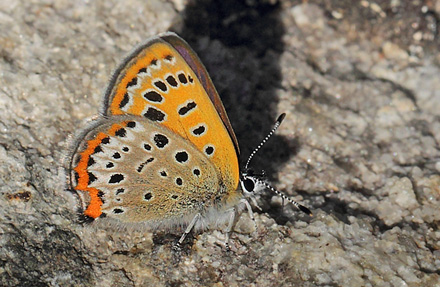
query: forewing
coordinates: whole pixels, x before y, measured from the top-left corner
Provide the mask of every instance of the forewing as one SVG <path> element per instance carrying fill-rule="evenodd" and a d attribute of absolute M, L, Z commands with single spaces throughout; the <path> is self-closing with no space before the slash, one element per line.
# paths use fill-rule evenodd
<path fill-rule="evenodd" d="M 104 112 L 107 116 L 126 114 L 139 115 L 161 124 L 194 144 L 196 148 L 206 155 L 219 171 L 226 187 L 231 190 L 235 190 L 238 185 L 239 175 L 237 142 L 219 97 L 205 69 L 189 46 L 175 34 L 168 33 L 160 37 L 153 38 L 136 49 L 116 71 L 106 93 Z"/>

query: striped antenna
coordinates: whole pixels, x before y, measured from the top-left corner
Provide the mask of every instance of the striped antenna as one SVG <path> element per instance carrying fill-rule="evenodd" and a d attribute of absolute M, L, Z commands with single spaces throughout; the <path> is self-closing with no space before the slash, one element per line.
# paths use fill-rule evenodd
<path fill-rule="evenodd" d="M 293 200 L 280 191 L 277 190 L 271 186 L 267 183 L 259 179 L 254 178 L 255 181 L 260 184 L 264 185 L 265 187 L 273 192 L 279 196 L 284 200 L 286 200 L 293 205 L 298 209 L 303 212 L 310 216 L 313 216 L 312 212 L 306 207 Z"/>
<path fill-rule="evenodd" d="M 287 115 L 284 113 L 282 113 L 278 118 L 274 126 L 270 132 L 268 134 L 260 143 L 252 152 L 249 157 L 247 161 L 244 169 L 247 170 L 250 163 L 255 154 L 259 151 L 262 147 L 269 139 L 275 132 L 278 128 L 285 117 Z"/>

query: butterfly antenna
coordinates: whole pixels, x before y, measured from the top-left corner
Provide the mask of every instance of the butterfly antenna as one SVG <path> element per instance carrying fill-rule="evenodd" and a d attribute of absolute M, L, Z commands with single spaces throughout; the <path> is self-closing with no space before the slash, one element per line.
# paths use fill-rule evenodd
<path fill-rule="evenodd" d="M 287 201 L 296 207 L 296 208 L 310 216 L 313 216 L 312 212 L 306 207 L 293 200 L 280 191 L 277 190 L 271 186 L 267 183 L 263 181 L 258 179 L 253 179 L 257 182 L 264 185 L 265 187 L 273 192 L 282 198 L 282 199 Z"/>
<path fill-rule="evenodd" d="M 251 161 L 254 156 L 262 147 L 269 139 L 275 132 L 277 130 L 281 123 L 284 119 L 286 115 L 285 113 L 282 113 L 278 118 L 272 129 L 268 134 L 260 143 L 252 152 L 249 157 L 247 161 L 245 167 L 245 169 L 246 171 Z"/>

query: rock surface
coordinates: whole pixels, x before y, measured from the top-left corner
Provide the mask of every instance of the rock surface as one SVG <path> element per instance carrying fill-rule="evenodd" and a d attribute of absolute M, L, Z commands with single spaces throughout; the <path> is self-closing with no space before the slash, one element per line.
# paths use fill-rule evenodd
<path fill-rule="evenodd" d="M 13 0 L 0 2 L 0 286 L 407 286 L 440 286 L 440 146 L 440 43 L 438 29 L 440 1 L 346 1 L 290 1 L 286 0 L 220 1 L 153 0 L 149 1 L 22 1 Z M 79 222 L 77 212 L 78 198 L 67 190 L 63 160 L 68 154 L 72 136 L 92 117 L 97 115 L 109 77 L 120 61 L 135 45 L 153 35 L 168 30 L 176 31 L 192 45 L 204 62 L 222 98 L 245 158 L 271 127 L 278 114 L 286 112 L 287 116 L 279 131 L 253 161 L 255 170 L 264 169 L 275 187 L 312 209 L 314 217 L 307 217 L 268 192 L 258 200 L 263 212 L 255 209 L 258 228 L 256 232 L 247 214 L 242 215 L 232 236 L 230 252 L 221 246 L 224 236 L 223 230 L 209 230 L 194 234 L 178 253 L 171 248 L 182 232 L 149 232 L 133 229 L 122 230 L 101 224 L 84 225 Z"/>

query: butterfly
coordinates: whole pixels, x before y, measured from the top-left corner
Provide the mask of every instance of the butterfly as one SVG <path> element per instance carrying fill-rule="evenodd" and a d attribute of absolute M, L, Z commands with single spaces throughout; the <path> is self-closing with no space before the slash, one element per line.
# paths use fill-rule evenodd
<path fill-rule="evenodd" d="M 278 194 L 304 212 L 311 215 L 310 210 L 292 200 L 269 185 L 262 176 L 254 174 L 248 167 L 253 156 L 276 130 L 284 118 L 284 114 L 279 117 L 273 129 L 254 151 L 241 171 L 239 167 L 239 148 L 237 140 L 221 100 L 205 68 L 195 53 L 186 42 L 174 33 L 168 32 L 150 39 L 133 50 L 114 73 L 107 88 L 100 117 L 81 130 L 74 144 L 68 166 L 70 187 L 80 196 L 83 216 L 93 220 L 105 217 L 123 223 L 137 223 L 154 228 L 187 227 L 177 244 L 181 244 L 190 231 L 221 222 L 228 223 L 226 233 L 228 242 L 238 212 L 247 209 L 251 218 L 254 219 L 249 199 L 255 203 L 254 195 L 267 188 Z"/>

